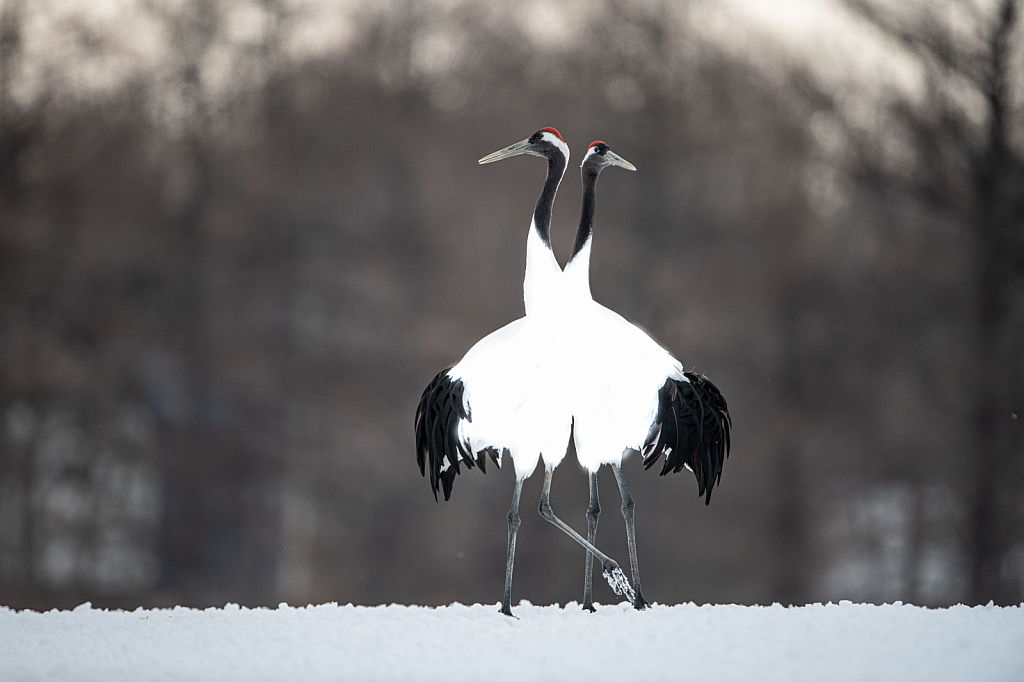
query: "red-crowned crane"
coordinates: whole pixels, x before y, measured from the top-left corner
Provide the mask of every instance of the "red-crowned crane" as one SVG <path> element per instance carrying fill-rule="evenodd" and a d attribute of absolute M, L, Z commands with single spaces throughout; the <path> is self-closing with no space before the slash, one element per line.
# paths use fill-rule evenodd
<path fill-rule="evenodd" d="M 621 496 L 631 563 L 634 608 L 643 609 L 649 605 L 642 594 L 636 554 L 633 503 L 620 467 L 625 452 L 641 451 L 645 468 L 650 468 L 662 455 L 666 456 L 661 475 L 687 468 L 696 475 L 699 493 L 709 503 L 712 490 L 720 478 L 723 462 L 729 451 L 731 421 L 726 402 L 717 388 L 703 376 L 684 371 L 680 363 L 639 328 L 592 299 L 589 282 L 589 267 L 598 176 L 609 164 L 636 171 L 635 167 L 610 150 L 606 143 L 592 142 L 582 163 L 583 199 L 580 221 L 572 253 L 563 273 L 566 325 L 572 335 L 569 377 L 574 439 L 579 462 L 589 473 L 590 499 L 587 514 L 589 543 L 594 544 L 600 511 L 596 473 L 603 463 L 612 466 Z M 592 556 L 587 552 L 583 609 L 594 611 L 592 596 Z"/>
<path fill-rule="evenodd" d="M 539 509 L 542 516 L 582 545 L 602 562 L 604 575 L 615 592 L 633 600 L 632 590 L 618 564 L 595 548 L 553 514 L 549 501 L 552 472 L 566 454 L 572 423 L 560 341 L 566 338 L 561 330 L 563 303 L 562 272 L 550 247 L 551 208 L 568 161 L 569 149 L 555 128 L 543 128 L 524 140 L 480 159 L 479 163 L 488 163 L 524 153 L 547 159 L 547 176 L 535 208 L 528 238 L 524 297 L 527 314 L 478 341 L 455 366 L 439 373 L 424 390 L 415 417 L 417 459 L 422 475 L 428 475 L 436 499 L 439 488 L 448 501 L 454 478 L 460 471 L 460 464 L 485 470 L 487 455 L 500 467 L 502 453 L 507 450 L 515 466 L 516 482 L 508 517 L 508 538 L 505 590 L 500 612 L 511 616 L 511 586 L 516 536 L 520 522 L 518 511 L 523 481 L 533 473 L 541 456 L 545 464 L 545 477 Z"/>

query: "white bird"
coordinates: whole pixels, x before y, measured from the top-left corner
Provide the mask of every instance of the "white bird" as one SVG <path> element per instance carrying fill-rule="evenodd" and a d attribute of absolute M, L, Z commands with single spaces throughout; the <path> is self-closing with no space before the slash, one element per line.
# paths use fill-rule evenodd
<path fill-rule="evenodd" d="M 666 458 L 661 475 L 687 467 L 697 478 L 699 494 L 709 503 L 712 489 L 720 478 L 723 462 L 729 451 L 731 421 L 725 399 L 707 378 L 683 370 L 682 365 L 643 331 L 592 299 L 589 282 L 589 267 L 597 182 L 600 172 L 611 164 L 635 171 L 635 167 L 610 150 L 605 142 L 592 142 L 581 166 L 584 194 L 579 226 L 572 254 L 563 274 L 566 302 L 566 324 L 571 333 L 569 344 L 574 350 L 569 359 L 574 442 L 580 464 L 589 471 L 590 501 L 587 512 L 589 544 L 594 544 L 600 509 L 596 474 L 602 464 L 612 465 L 621 496 L 632 570 L 633 604 L 639 610 L 649 605 L 642 595 L 635 545 L 634 504 L 622 475 L 621 462 L 626 451 L 642 451 L 645 468 L 649 468 L 664 454 Z M 592 611 L 592 557 L 586 556 L 584 608 Z"/>
<path fill-rule="evenodd" d="M 540 458 L 545 460 L 545 477 L 539 510 L 543 517 L 575 539 L 602 562 L 604 575 L 615 592 L 633 600 L 632 590 L 618 565 L 552 514 L 549 501 L 552 472 L 565 456 L 572 425 L 560 340 L 565 340 L 560 315 L 564 309 L 562 272 L 550 247 L 551 207 L 568 161 L 569 149 L 555 128 L 543 128 L 529 138 L 481 159 L 482 164 L 521 154 L 539 155 L 547 160 L 547 176 L 535 209 L 527 243 L 527 261 L 523 292 L 527 315 L 497 330 L 476 343 L 456 366 L 439 373 L 424 391 L 415 416 L 417 459 L 423 476 L 428 472 L 435 499 L 440 488 L 448 501 L 455 475 L 460 474 L 460 463 L 485 469 L 487 455 L 500 467 L 503 452 L 508 452 L 515 466 L 516 482 L 508 517 L 508 543 L 505 589 L 501 612 L 511 616 L 511 584 L 516 535 L 520 522 L 518 510 L 523 481 L 533 473 Z"/>

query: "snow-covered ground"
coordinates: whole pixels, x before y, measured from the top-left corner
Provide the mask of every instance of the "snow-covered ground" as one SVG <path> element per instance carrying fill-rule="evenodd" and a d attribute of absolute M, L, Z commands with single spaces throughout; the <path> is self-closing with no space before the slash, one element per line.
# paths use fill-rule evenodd
<path fill-rule="evenodd" d="M 180 607 L 166 610 L 102 611 L 85 604 L 71 611 L 31 612 L 0 608 L 0 680 L 133 680 L 510 680 L 627 679 L 760 680 L 928 680 L 1024 680 L 1024 607 L 966 607 L 932 610 L 906 605 L 812 605 L 798 608 L 709 605 L 658 606 L 638 613 L 625 604 L 600 607 L 596 615 L 581 611 L 578 605 L 540 607 L 524 602 L 515 609 L 518 621 L 498 614 L 496 605 L 451 606 L 438 608 L 399 606 L 359 607 L 330 604 L 300 608 L 247 609 L 228 604 L 224 609 L 193 610 Z"/>

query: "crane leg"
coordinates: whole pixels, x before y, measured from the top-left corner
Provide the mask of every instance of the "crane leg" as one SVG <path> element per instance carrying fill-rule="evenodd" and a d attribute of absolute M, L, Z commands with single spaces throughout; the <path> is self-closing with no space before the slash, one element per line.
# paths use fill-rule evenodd
<path fill-rule="evenodd" d="M 601 509 L 599 501 L 597 475 L 597 471 L 589 472 L 590 494 L 590 500 L 586 515 L 588 526 L 588 533 L 587 540 L 592 546 L 596 541 L 596 532 Z M 588 549 L 585 559 L 585 577 L 583 609 L 595 612 L 596 610 L 593 604 L 592 593 L 593 561 L 594 556 Z"/>
<path fill-rule="evenodd" d="M 508 524 L 508 544 L 504 595 L 500 612 L 505 615 L 512 616 L 511 607 L 511 590 L 516 538 L 517 531 L 520 525 L 520 518 L 518 513 L 523 480 L 517 478 L 515 486 L 511 505 L 507 516 Z"/>
<path fill-rule="evenodd" d="M 638 611 L 651 606 L 642 595 L 636 550 L 634 519 L 634 501 L 630 494 L 622 473 L 621 465 L 614 465 L 614 472 L 622 499 L 622 514 L 625 520 L 631 567 L 632 582 L 635 593 L 633 604 Z"/>
<path fill-rule="evenodd" d="M 549 502 L 551 481 L 554 470 L 546 469 L 541 498 L 538 510 L 543 519 L 551 523 L 567 534 L 601 561 L 603 569 L 603 575 L 608 582 L 615 594 L 624 596 L 632 602 L 634 601 L 634 593 L 621 569 L 617 563 L 599 550 L 570 527 L 554 515 Z"/>

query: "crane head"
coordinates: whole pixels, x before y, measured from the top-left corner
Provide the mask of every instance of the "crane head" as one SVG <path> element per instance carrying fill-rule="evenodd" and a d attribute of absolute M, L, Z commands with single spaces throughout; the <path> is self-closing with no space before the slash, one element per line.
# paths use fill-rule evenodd
<path fill-rule="evenodd" d="M 615 165 L 631 171 L 637 170 L 635 166 L 610 150 L 609 146 L 604 141 L 595 141 L 590 145 L 581 165 L 584 171 L 590 169 L 598 173 L 606 167 L 610 165 Z"/>
<path fill-rule="evenodd" d="M 569 149 L 563 138 L 556 129 L 548 127 L 539 130 L 525 140 L 519 142 L 481 158 L 477 163 L 482 164 L 489 163 L 520 154 L 529 154 L 550 159 L 560 154 L 567 163 L 569 156 Z"/>

